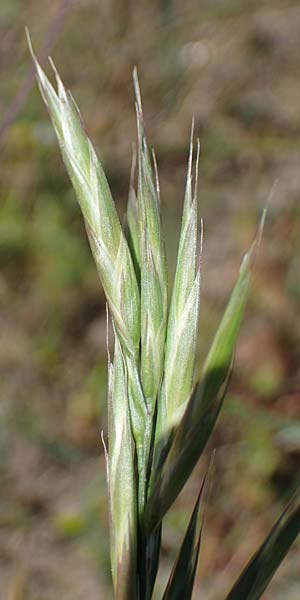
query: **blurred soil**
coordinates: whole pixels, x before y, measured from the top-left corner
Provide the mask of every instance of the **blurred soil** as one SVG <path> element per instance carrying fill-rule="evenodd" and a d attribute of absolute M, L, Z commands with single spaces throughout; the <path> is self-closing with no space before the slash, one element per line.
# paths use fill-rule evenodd
<path fill-rule="evenodd" d="M 33 0 L 2 0 L 0 11 L 1 126 L 0 213 L 0 455 L 0 582 L 4 600 L 93 600 L 111 598 L 105 470 L 100 431 L 106 428 L 106 397 L 105 302 L 88 247 L 81 216 L 63 166 L 46 111 L 33 80 L 31 63 L 23 29 L 28 24 L 37 54 L 45 57 L 49 51 L 82 110 L 85 124 L 103 162 L 120 214 L 124 213 L 135 130 L 132 67 L 138 65 L 149 141 L 157 150 L 171 278 L 174 266 L 185 178 L 190 124 L 193 115 L 201 142 L 200 207 L 204 222 L 204 244 L 201 328 L 199 338 L 199 366 L 207 349 L 238 272 L 239 265 L 253 238 L 262 210 L 273 190 L 250 302 L 237 350 L 233 380 L 211 447 L 217 447 L 214 481 L 208 511 L 195 598 L 221 600 L 248 559 L 263 538 L 299 480 L 300 434 L 300 81 L 300 7 L 297 1 L 220 0 L 216 2 L 189 0 L 158 0 L 151 2 L 78 0 L 43 4 Z M 167 519 L 156 598 L 160 598 L 209 458 L 209 450 Z M 297 542 L 264 597 L 273 600 L 300 598 L 299 546 Z"/>

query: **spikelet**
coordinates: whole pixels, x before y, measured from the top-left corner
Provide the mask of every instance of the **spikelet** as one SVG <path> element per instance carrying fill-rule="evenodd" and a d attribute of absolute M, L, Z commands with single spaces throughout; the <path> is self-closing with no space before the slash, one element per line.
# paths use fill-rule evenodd
<path fill-rule="evenodd" d="M 181 230 L 174 283 L 172 293 L 168 323 L 166 344 L 164 392 L 165 396 L 167 428 L 170 428 L 178 423 L 191 394 L 193 386 L 193 377 L 197 345 L 200 299 L 200 272 L 202 240 L 202 220 L 200 238 L 199 237 L 197 201 L 197 186 L 200 145 L 197 141 L 197 153 L 195 169 L 195 184 L 193 189 L 192 180 L 193 146 L 193 131 L 194 127 L 192 124 L 187 179 Z"/>
<path fill-rule="evenodd" d="M 116 598 L 130 600 L 137 598 L 137 584 L 136 580 L 137 558 L 137 485 L 135 467 L 135 456 L 134 445 L 131 432 L 126 367 L 119 340 L 116 335 L 115 342 L 114 360 L 112 365 L 109 358 L 108 413 L 108 433 L 109 437 L 108 458 L 109 501 L 110 507 L 110 543 L 112 575 Z"/>
<path fill-rule="evenodd" d="M 161 225 L 159 188 L 156 164 L 154 157 L 154 176 L 144 130 L 141 98 L 136 69 L 133 74 L 135 87 L 138 136 L 138 183 L 137 202 L 139 233 L 139 247 L 141 278 L 141 379 L 148 408 L 153 415 L 157 395 L 161 382 L 164 363 L 164 352 L 167 318 L 167 274 L 166 257 Z"/>
<path fill-rule="evenodd" d="M 98 271 L 109 305 L 116 329 L 125 351 L 130 355 L 136 357 L 139 351 L 140 331 L 139 317 L 140 311 L 140 298 L 133 263 L 126 239 L 123 233 L 105 174 L 94 149 L 82 126 L 79 111 L 70 93 L 65 88 L 53 64 L 57 83 L 57 93 L 43 71 L 30 48 L 35 62 L 37 76 L 40 90 L 51 117 L 65 163 L 82 211 L 88 235 Z"/>

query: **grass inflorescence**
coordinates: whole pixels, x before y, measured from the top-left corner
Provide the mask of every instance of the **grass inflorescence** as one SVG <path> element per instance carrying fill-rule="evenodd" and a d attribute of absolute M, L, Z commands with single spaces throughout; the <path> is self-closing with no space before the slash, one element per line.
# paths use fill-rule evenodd
<path fill-rule="evenodd" d="M 57 85 L 57 92 L 46 76 L 32 52 L 41 93 L 50 114 L 65 164 L 81 208 L 89 241 L 106 298 L 114 332 L 114 355 L 108 358 L 108 442 L 107 465 L 109 494 L 111 565 L 115 597 L 120 600 L 148 600 L 152 597 L 159 564 L 163 518 L 178 496 L 199 459 L 214 428 L 224 400 L 231 372 L 234 351 L 249 292 L 252 270 L 261 231 L 243 260 L 237 280 L 201 371 L 199 380 L 195 383 L 194 376 L 199 321 L 203 224 L 198 215 L 197 189 L 200 147 L 199 140 L 194 153 L 194 129 L 192 125 L 182 220 L 175 274 L 170 300 L 168 296 L 167 262 L 161 221 L 160 192 L 155 155 L 147 145 L 140 92 L 136 69 L 133 76 L 136 100 L 137 130 L 137 177 L 133 166 L 125 227 L 121 225 L 105 174 L 91 142 L 85 133 L 79 111 L 70 92 L 66 90 L 53 64 Z M 254 600 L 260 597 L 300 529 L 300 505 L 294 497 L 227 597 L 231 600 Z M 203 483 L 183 541 L 163 596 L 164 600 L 191 599 L 200 547 L 203 518 Z"/>

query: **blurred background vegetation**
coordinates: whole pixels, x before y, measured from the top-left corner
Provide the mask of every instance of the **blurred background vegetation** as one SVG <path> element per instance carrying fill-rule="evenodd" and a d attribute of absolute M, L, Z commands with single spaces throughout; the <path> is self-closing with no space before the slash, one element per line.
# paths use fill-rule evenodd
<path fill-rule="evenodd" d="M 104 457 L 99 433 L 106 428 L 106 396 L 105 305 L 80 215 L 45 108 L 37 90 L 23 27 L 28 24 L 36 51 L 41 61 L 50 53 L 82 111 L 86 126 L 103 162 L 121 217 L 125 211 L 135 122 L 132 69 L 137 64 L 143 95 L 149 141 L 156 149 L 160 173 L 165 228 L 172 276 L 183 197 L 190 123 L 194 115 L 202 147 L 200 175 L 200 206 L 205 225 L 199 365 L 208 347 L 274 181 L 279 180 L 270 207 L 248 310 L 237 350 L 233 380 L 212 445 L 217 448 L 215 472 L 200 561 L 197 598 L 221 600 L 297 484 L 299 478 L 300 418 L 300 144 L 300 8 L 298 0 L 139 0 L 55 0 L 43 3 L 33 0 L 2 0 L 0 11 L 0 67 L 1 71 L 0 120 L 1 165 L 0 174 L 0 370 L 1 374 L 0 435 L 0 581 L 6 600 L 71 600 L 111 598 Z M 178 547 L 209 456 L 209 451 L 166 521 L 158 598 Z M 281 567 L 265 599 L 300 599 L 299 542 Z"/>

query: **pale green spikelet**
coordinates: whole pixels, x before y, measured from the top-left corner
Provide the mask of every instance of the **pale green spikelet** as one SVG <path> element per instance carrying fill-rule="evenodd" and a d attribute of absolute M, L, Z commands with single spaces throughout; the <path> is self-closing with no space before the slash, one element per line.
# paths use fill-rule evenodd
<path fill-rule="evenodd" d="M 82 211 L 96 264 L 108 301 L 118 334 L 127 353 L 137 357 L 139 350 L 140 333 L 139 318 L 140 297 L 132 260 L 103 169 L 97 157 L 94 149 L 83 129 L 79 112 L 70 93 L 66 91 L 55 68 L 58 92 L 56 92 L 32 53 L 35 61 L 38 81 L 42 95 L 49 111 L 57 136 L 65 163 Z"/>
<path fill-rule="evenodd" d="M 134 75 L 134 81 L 136 96 L 136 104 L 138 135 L 138 189 L 137 198 L 139 229 L 141 281 L 141 378 L 147 403 L 150 411 L 154 411 L 157 394 L 162 378 L 167 317 L 167 274 L 166 257 L 161 225 L 159 189 L 156 165 L 154 161 L 155 178 L 154 176 L 144 130 L 141 99 L 136 69 Z"/>
<path fill-rule="evenodd" d="M 167 417 L 167 427 L 170 428 L 179 421 L 192 391 L 198 332 L 200 297 L 200 265 L 202 238 L 202 220 L 200 240 L 199 236 L 197 212 L 197 190 L 198 168 L 200 146 L 197 142 L 197 155 L 195 169 L 195 185 L 193 191 L 192 180 L 193 142 L 193 125 L 192 127 L 188 170 L 182 222 L 176 269 L 171 300 L 167 331 L 165 365 L 165 398 Z"/>
<path fill-rule="evenodd" d="M 125 360 L 122 353 L 120 344 L 116 336 L 113 365 L 109 362 L 108 420 L 109 449 L 108 447 L 109 463 L 108 472 L 109 484 L 111 561 L 112 575 L 116 598 L 124 600 L 134 600 L 137 596 L 136 570 L 137 566 L 137 484 L 135 464 L 135 454 L 130 422 L 128 391 Z"/>

